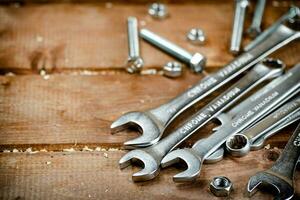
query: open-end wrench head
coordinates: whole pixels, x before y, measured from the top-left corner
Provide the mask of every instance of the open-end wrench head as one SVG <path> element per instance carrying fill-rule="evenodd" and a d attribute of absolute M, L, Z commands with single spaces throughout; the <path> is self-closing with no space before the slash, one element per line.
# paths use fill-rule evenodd
<path fill-rule="evenodd" d="M 161 162 L 161 166 L 164 168 L 172 165 L 181 161 L 185 162 L 187 166 L 186 170 L 180 173 L 173 176 L 173 181 L 176 182 L 194 181 L 199 176 L 202 163 L 200 159 L 193 150 L 194 149 L 179 149 L 169 153 L 165 156 Z"/>
<path fill-rule="evenodd" d="M 132 176 L 133 181 L 137 182 L 140 181 L 145 181 L 150 180 L 157 176 L 159 172 L 159 164 L 151 155 L 146 152 L 145 151 L 136 149 L 129 152 L 122 157 L 119 162 L 119 165 L 121 169 L 125 168 L 131 164 L 140 161 L 144 167 L 141 171 L 134 173 Z"/>
<path fill-rule="evenodd" d="M 126 148 L 136 148 L 136 146 L 143 147 L 149 146 L 157 142 L 159 138 L 161 131 L 161 130 L 158 124 L 148 114 L 141 112 L 129 112 L 123 115 L 111 124 L 111 132 L 114 133 L 118 132 L 130 127 L 136 127 L 142 135 L 132 140 L 125 142 L 124 144 Z"/>
<path fill-rule="evenodd" d="M 294 189 L 292 185 L 292 181 L 290 180 L 287 181 L 291 181 L 290 183 L 276 175 L 272 173 L 272 174 L 269 173 L 265 171 L 266 172 L 260 172 L 250 178 L 247 188 L 249 195 L 252 196 L 257 190 L 260 186 L 269 187 L 276 190 L 278 192 L 277 193 L 274 199 L 290 199 L 293 197 L 294 193 Z"/>

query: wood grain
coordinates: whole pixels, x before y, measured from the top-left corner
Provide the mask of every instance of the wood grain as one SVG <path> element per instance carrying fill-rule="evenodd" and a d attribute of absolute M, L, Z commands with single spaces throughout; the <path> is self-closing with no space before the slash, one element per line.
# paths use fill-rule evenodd
<path fill-rule="evenodd" d="M 29 4 L 21 7 L 5 6 L 0 6 L 0 68 L 2 72 L 12 71 L 18 73 L 37 73 L 40 69 L 44 68 L 50 72 L 58 72 L 73 69 L 87 69 L 91 70 L 108 69 L 124 69 L 125 62 L 127 57 L 126 18 L 131 15 L 137 17 L 140 21 L 140 27 L 145 27 L 165 37 L 192 52 L 200 52 L 207 56 L 208 60 L 207 67 L 221 67 L 233 58 L 228 50 L 231 32 L 233 14 L 233 4 L 229 1 L 218 1 L 218 5 L 210 1 L 203 1 L 202 3 L 176 4 L 169 4 L 170 18 L 160 21 L 152 19 L 147 13 L 147 6 L 143 4 L 122 4 L 118 3 L 110 4 L 101 3 L 97 4 Z M 159 68 L 169 61 L 173 59 L 142 40 L 141 45 L 142 56 L 145 60 L 145 66 Z M 207 36 L 207 43 L 202 46 L 195 46 L 186 41 L 185 35 L 191 27 L 198 27 L 203 29 Z M 271 3 L 265 12 L 265 28 L 286 11 L 287 7 L 279 7 Z M 285 50 L 277 56 L 285 58 L 288 65 L 299 62 L 299 58 L 292 56 L 300 50 L 299 44 Z M 251 15 L 247 23 L 251 22 Z M 249 41 L 246 36 L 245 42 Z"/>
<path fill-rule="evenodd" d="M 20 153 L 0 153 L 0 198 L 5 199 L 118 199 L 220 199 L 211 194 L 208 188 L 210 180 L 215 176 L 224 175 L 231 179 L 234 185 L 234 190 L 229 199 L 247 199 L 245 188 L 249 177 L 259 171 L 269 168 L 273 162 L 271 159 L 278 156 L 277 151 L 271 150 L 261 150 L 256 152 L 251 153 L 247 156 L 239 159 L 227 158 L 216 164 L 204 165 L 202 169 L 201 177 L 195 183 L 175 185 L 171 177 L 184 168 L 170 168 L 162 170 L 159 176 L 152 181 L 140 183 L 132 183 L 131 176 L 134 171 L 138 171 L 137 167 L 129 167 L 123 170 L 119 169 L 117 164 L 119 159 L 125 152 L 118 151 L 110 152 L 103 152 L 41 153 L 32 154 Z M 258 192 L 253 199 L 273 199 L 269 193 Z M 297 195 L 299 195 L 300 181 L 300 173 L 296 170 L 295 185 Z"/>

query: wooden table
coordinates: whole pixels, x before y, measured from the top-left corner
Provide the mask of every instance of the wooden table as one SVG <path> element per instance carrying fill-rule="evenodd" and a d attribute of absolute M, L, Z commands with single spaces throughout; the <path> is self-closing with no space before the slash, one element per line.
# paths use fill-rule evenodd
<path fill-rule="evenodd" d="M 279 155 L 295 126 L 288 127 L 268 141 L 270 148 L 259 150 L 241 158 L 228 157 L 216 164 L 204 165 L 199 179 L 194 183 L 175 185 L 170 177 L 178 172 L 178 168 L 169 168 L 161 171 L 160 175 L 152 181 L 134 184 L 130 176 L 138 167 L 129 167 L 123 170 L 118 169 L 118 159 L 127 152 L 121 148 L 123 142 L 137 136 L 135 131 L 127 131 L 111 136 L 109 127 L 113 120 L 125 112 L 135 110 L 145 110 L 159 105 L 172 98 L 202 78 L 208 73 L 215 71 L 234 58 L 229 52 L 233 11 L 233 3 L 229 1 L 167 1 L 170 14 L 170 18 L 160 21 L 152 19 L 147 13 L 147 1 L 142 0 L 126 3 L 119 1 L 77 4 L 52 1 L 45 4 L 38 4 L 33 0 L 22 3 L 3 3 L 0 7 L 0 181 L 0 199 L 219 199 L 210 193 L 208 187 L 210 181 L 214 176 L 221 175 L 229 177 L 234 183 L 234 191 L 229 199 L 248 199 L 245 188 L 249 177 L 259 171 L 270 167 Z M 208 57 L 207 67 L 203 75 L 195 75 L 186 70 L 183 76 L 177 79 L 168 79 L 159 74 L 160 67 L 172 58 L 141 40 L 141 49 L 145 64 L 144 75 L 130 75 L 123 69 L 127 57 L 126 18 L 131 15 L 138 17 L 140 25 L 160 34 L 193 52 L 200 52 Z M 290 1 L 269 1 L 264 18 L 264 28 L 269 25 L 286 11 Z M 295 42 L 277 52 L 271 57 L 280 58 L 290 67 L 299 61 L 300 42 Z M 207 43 L 202 46 L 195 46 L 187 42 L 185 36 L 187 31 L 193 27 L 201 27 L 207 35 Z M 201 130 L 181 147 L 189 146 L 198 139 L 209 135 L 214 124 L 210 123 Z M 298 169 L 295 176 L 296 198 L 300 196 L 300 174 Z M 258 192 L 253 199 L 270 199 L 273 197 L 265 192 Z M 209 98 L 197 105 L 194 110 L 199 109 Z M 245 37 L 244 43 L 250 42 L 249 38 Z M 249 14 L 246 26 L 251 22 Z M 193 109 L 184 115 L 189 116 Z"/>

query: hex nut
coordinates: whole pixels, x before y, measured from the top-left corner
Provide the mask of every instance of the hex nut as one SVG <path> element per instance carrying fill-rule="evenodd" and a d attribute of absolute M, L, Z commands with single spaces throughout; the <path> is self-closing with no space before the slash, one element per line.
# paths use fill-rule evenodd
<path fill-rule="evenodd" d="M 228 196 L 233 189 L 233 185 L 231 181 L 226 177 L 222 176 L 217 176 L 219 177 L 214 177 L 211 183 L 210 184 L 210 190 L 215 196 L 220 197 L 224 197 Z"/>
<path fill-rule="evenodd" d="M 194 44 L 202 44 L 204 43 L 206 38 L 203 30 L 198 28 L 193 28 L 188 32 L 187 37 L 187 39 Z"/>
<path fill-rule="evenodd" d="M 202 72 L 204 67 L 206 63 L 206 58 L 202 55 L 199 53 L 195 53 L 192 57 L 190 61 L 190 67 L 192 71 L 196 73 L 200 73 Z"/>
<path fill-rule="evenodd" d="M 130 73 L 136 73 L 140 72 L 143 67 L 144 63 L 143 59 L 139 57 L 135 57 L 137 58 L 128 58 L 127 64 L 126 66 L 126 70 Z"/>
<path fill-rule="evenodd" d="M 155 18 L 160 19 L 166 18 L 169 14 L 168 15 L 168 10 L 166 5 L 161 3 L 154 3 L 149 6 L 148 12 L 151 16 Z"/>
<path fill-rule="evenodd" d="M 182 75 L 182 64 L 174 61 L 170 61 L 172 62 L 168 62 L 163 68 L 163 75 L 167 76 L 168 77 L 174 78 L 178 77 Z"/>

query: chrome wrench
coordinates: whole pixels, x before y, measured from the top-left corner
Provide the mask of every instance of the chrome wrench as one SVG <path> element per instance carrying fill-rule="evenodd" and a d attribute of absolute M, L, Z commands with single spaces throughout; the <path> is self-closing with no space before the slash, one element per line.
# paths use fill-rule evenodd
<path fill-rule="evenodd" d="M 299 7 L 293 6 L 289 9 L 289 10 L 274 23 L 257 37 L 247 45 L 245 46 L 244 51 L 248 51 L 252 49 L 269 37 L 281 24 L 283 24 L 289 20 L 296 17 L 300 15 L 300 11 Z"/>
<path fill-rule="evenodd" d="M 276 194 L 274 199 L 290 199 L 293 197 L 294 193 L 293 181 L 294 173 L 300 154 L 300 123 L 290 138 L 284 149 L 282 153 L 273 166 L 269 169 L 258 173 L 251 177 L 250 177 L 247 188 L 248 193 L 252 196 L 257 190 L 259 186 L 263 184 L 269 188 L 276 189 L 277 194 Z"/>
<path fill-rule="evenodd" d="M 143 181 L 152 179 L 158 175 L 160 162 L 166 154 L 194 133 L 201 127 L 218 114 L 231 105 L 238 99 L 247 92 L 262 82 L 278 76 L 282 74 L 283 70 L 282 65 L 276 66 L 259 63 L 247 74 L 240 80 L 223 93 L 216 98 L 195 114 L 185 123 L 171 134 L 152 146 L 142 149 L 136 149 L 129 152 L 121 158 L 119 162 L 120 168 L 124 168 L 130 165 L 132 161 L 140 160 L 144 165 L 144 169 L 138 172 L 133 174 L 132 179 L 135 181 Z"/>
<path fill-rule="evenodd" d="M 300 111 L 300 97 L 299 97 L 289 102 L 280 108 L 276 111 L 265 118 L 250 128 L 238 134 L 236 134 L 227 139 L 226 144 L 226 149 L 231 155 L 239 157 L 243 156 L 249 153 L 253 142 L 256 141 L 260 144 L 260 148 L 263 145 L 266 138 L 264 135 L 270 131 L 273 133 L 268 135 L 269 138 L 274 133 L 273 129 L 280 125 L 287 120 L 292 118 L 290 117 Z M 282 126 L 279 128 L 284 128 Z M 256 140 L 259 139 L 259 142 Z"/>
<path fill-rule="evenodd" d="M 142 134 L 139 137 L 124 143 L 125 148 L 145 147 L 154 144 L 159 141 L 165 129 L 176 117 L 194 104 L 210 94 L 261 60 L 265 57 L 294 40 L 300 37 L 300 33 L 284 25 L 280 25 L 272 33 L 269 37 L 256 46 L 257 47 L 241 55 L 217 72 L 208 76 L 180 95 L 165 104 L 150 110 L 142 112 L 137 111 L 133 112 L 128 112 L 112 123 L 111 127 L 112 133 L 114 133 L 133 126 L 138 128 Z"/>
<path fill-rule="evenodd" d="M 232 135 L 238 133 L 262 116 L 276 109 L 288 100 L 294 92 L 299 90 L 300 86 L 300 64 L 290 70 L 284 75 L 272 81 L 267 85 L 276 85 L 276 87 L 272 89 L 254 101 L 250 103 L 247 107 L 243 107 L 242 112 L 238 113 L 233 118 L 225 117 L 222 119 L 230 119 L 226 121 L 222 121 L 222 127 L 204 140 L 200 140 L 194 144 L 192 148 L 178 149 L 167 154 L 160 163 L 163 168 L 183 160 L 188 166 L 186 170 L 172 177 L 175 182 L 186 181 L 193 181 L 199 176 L 202 164 L 205 159 L 214 152 Z M 229 112 L 220 115 L 226 115 L 231 116 L 230 110 Z M 260 89 L 257 93 L 260 93 L 264 89 Z M 247 98 L 244 102 L 250 102 Z"/>

